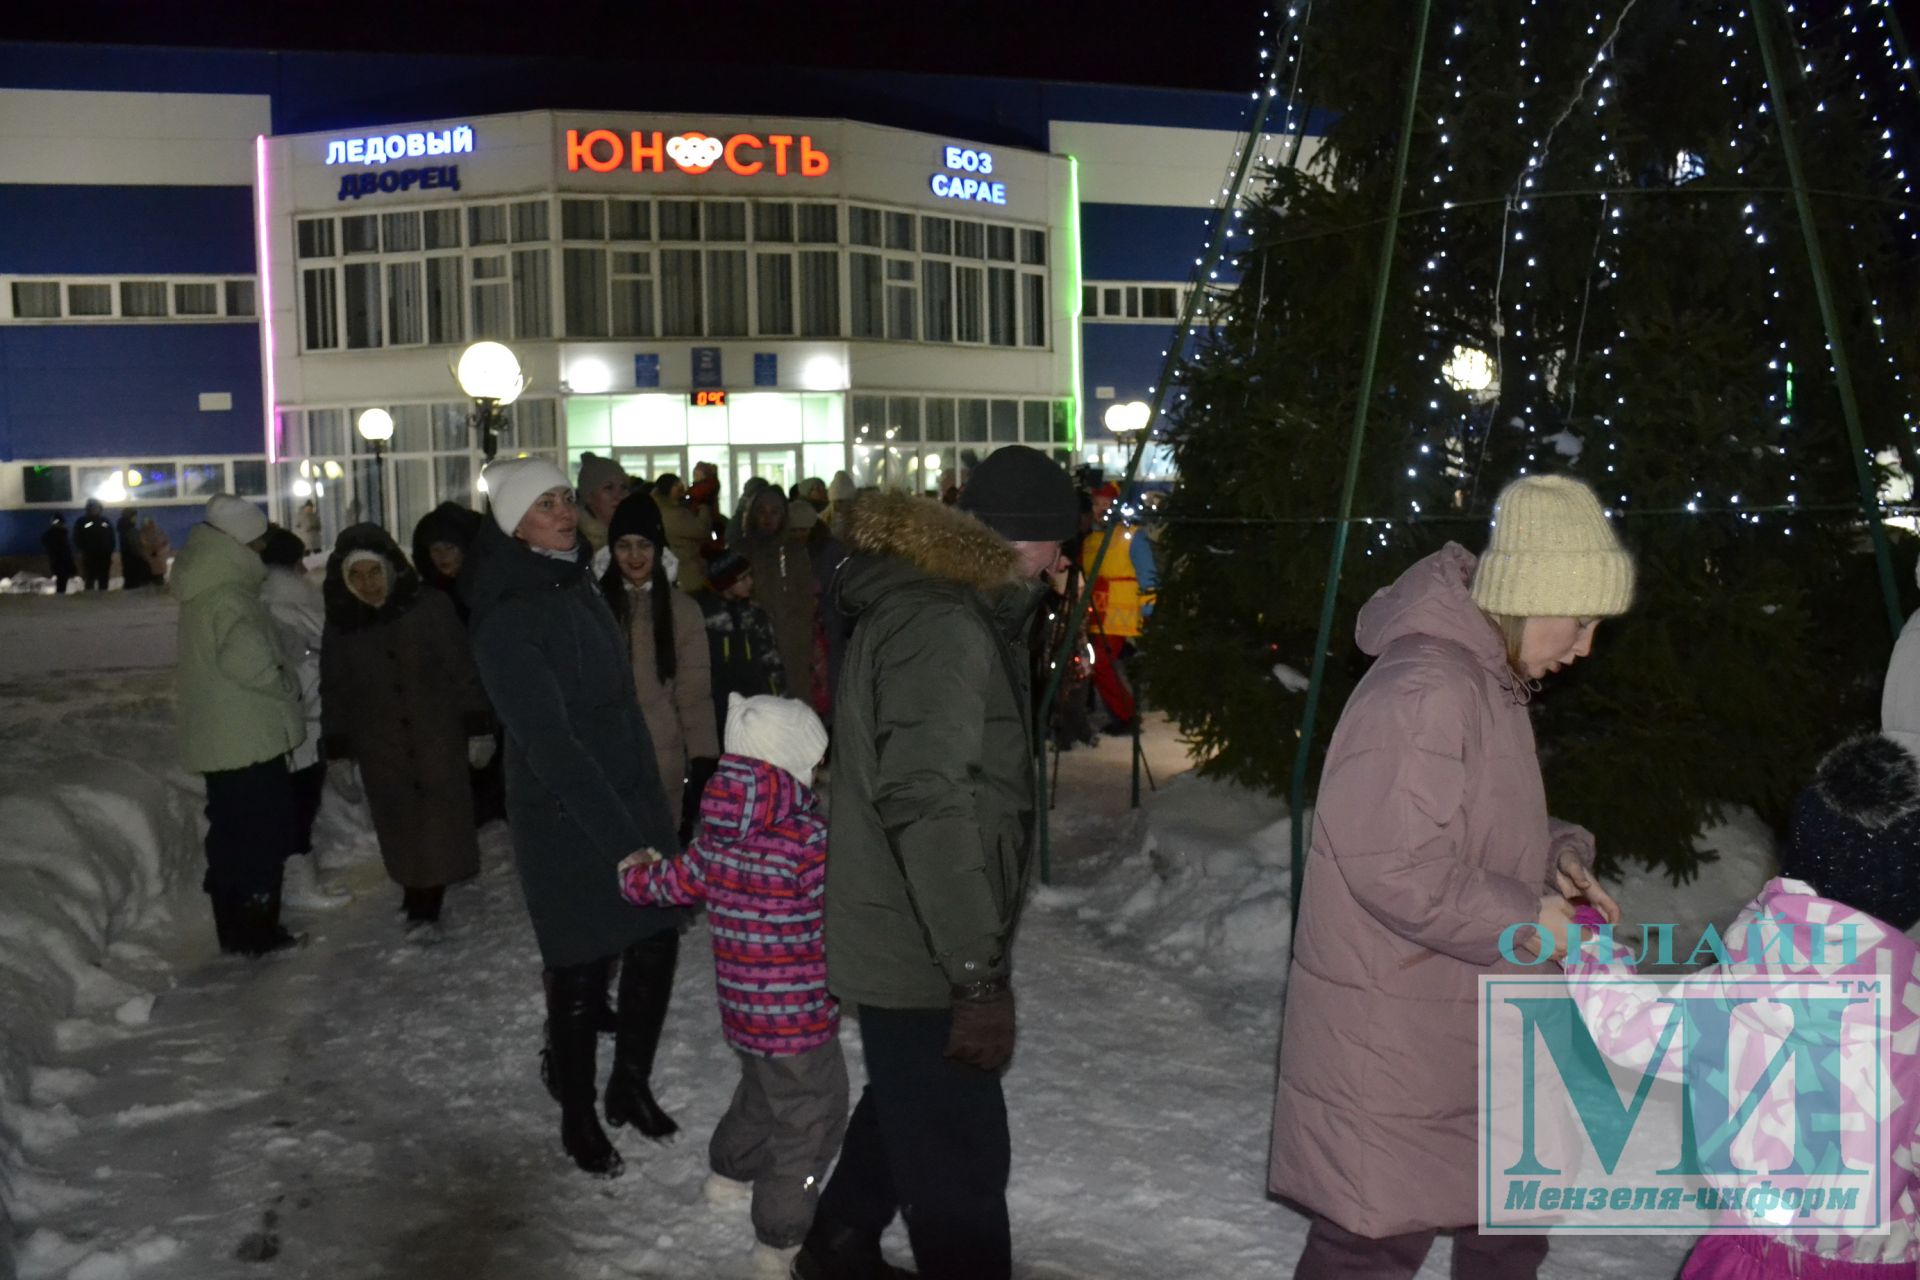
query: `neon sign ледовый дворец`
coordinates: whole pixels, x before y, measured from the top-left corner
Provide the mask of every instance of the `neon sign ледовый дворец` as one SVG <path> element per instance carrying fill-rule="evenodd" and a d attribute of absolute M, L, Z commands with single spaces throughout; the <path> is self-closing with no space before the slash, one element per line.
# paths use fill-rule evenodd
<path fill-rule="evenodd" d="M 1006 205 L 1006 183 L 986 179 L 994 170 L 993 155 L 986 151 L 950 145 L 943 148 L 941 153 L 946 172 L 934 173 L 930 179 L 930 190 L 938 197 L 999 205 Z"/>
<path fill-rule="evenodd" d="M 325 156 L 325 164 L 379 164 L 410 158 L 470 153 L 474 150 L 474 131 L 469 124 L 437 131 L 420 131 L 328 140 Z"/>

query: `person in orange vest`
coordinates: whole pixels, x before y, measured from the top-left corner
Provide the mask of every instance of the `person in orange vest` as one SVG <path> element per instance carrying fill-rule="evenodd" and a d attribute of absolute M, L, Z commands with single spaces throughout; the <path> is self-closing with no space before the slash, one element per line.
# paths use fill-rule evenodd
<path fill-rule="evenodd" d="M 1095 655 L 1092 683 L 1112 718 L 1104 731 L 1120 737 L 1134 733 L 1138 713 L 1135 698 L 1118 670 L 1124 644 L 1141 634 L 1142 600 L 1131 556 L 1131 543 L 1136 530 L 1123 526 L 1115 529 L 1104 557 L 1100 555 L 1106 524 L 1121 493 L 1119 484 L 1109 482 L 1093 493 L 1094 528 L 1084 537 L 1080 558 L 1082 569 L 1093 584 L 1088 633 Z"/>

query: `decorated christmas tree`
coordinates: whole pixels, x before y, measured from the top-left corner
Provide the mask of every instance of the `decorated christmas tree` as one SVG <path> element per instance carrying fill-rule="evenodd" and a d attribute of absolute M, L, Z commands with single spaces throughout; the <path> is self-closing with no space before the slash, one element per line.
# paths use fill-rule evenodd
<path fill-rule="evenodd" d="M 1438 0 L 1425 40 L 1416 116 L 1357 491 L 1309 777 L 1366 659 L 1353 644 L 1353 618 L 1370 594 L 1449 539 L 1479 551 L 1495 495 L 1516 474 L 1564 470 L 1593 485 L 1640 564 L 1635 610 L 1600 628 L 1593 657 L 1551 683 L 1534 704 L 1552 810 L 1597 832 L 1604 860 L 1643 860 L 1684 876 L 1696 864 L 1695 836 L 1735 804 L 1777 821 L 1826 748 L 1872 727 L 1891 631 L 1846 418 L 1753 13 L 1739 0 L 1543 4 L 1517 0 Z M 1232 223 L 1238 279 L 1182 370 L 1166 433 L 1181 475 L 1162 546 L 1166 574 L 1146 646 L 1150 689 L 1216 773 L 1283 791 L 1292 768 L 1332 543 L 1413 49 L 1407 4 L 1370 1 L 1317 7 L 1302 40 L 1302 92 L 1328 127 L 1293 166 L 1265 171 Z M 1875 491 L 1914 468 L 1917 241 L 1920 222 L 1907 167 L 1920 106 L 1884 5 L 1785 9 L 1772 4 L 1773 54 L 1799 148 Z M 1913 552 L 1896 531 L 1891 552 L 1896 579 L 1910 592 Z"/>

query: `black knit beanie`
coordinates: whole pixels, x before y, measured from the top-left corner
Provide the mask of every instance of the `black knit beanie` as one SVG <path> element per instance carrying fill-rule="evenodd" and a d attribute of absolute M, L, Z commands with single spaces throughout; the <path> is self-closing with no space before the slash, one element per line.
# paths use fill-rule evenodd
<path fill-rule="evenodd" d="M 615 546 L 623 536 L 638 535 L 648 540 L 659 550 L 667 547 L 661 511 L 649 490 L 633 494 L 622 500 L 608 524 L 607 546 Z"/>
<path fill-rule="evenodd" d="M 739 552 L 730 549 L 721 551 L 706 561 L 706 575 L 708 582 L 714 591 L 723 593 L 737 583 L 741 577 L 750 571 L 750 562 Z"/>
<path fill-rule="evenodd" d="M 265 545 L 259 553 L 261 558 L 266 564 L 287 567 L 301 567 L 307 553 L 304 540 L 289 530 L 276 525 L 269 527 Z"/>
<path fill-rule="evenodd" d="M 1028 446 L 1011 445 L 996 450 L 972 470 L 958 504 L 1008 541 L 1066 541 L 1078 533 L 1078 505 L 1072 480 L 1064 469 L 1041 452 Z"/>
<path fill-rule="evenodd" d="M 1865 912 L 1903 932 L 1920 920 L 1920 765 L 1904 746 L 1875 734 L 1845 743 L 1823 760 L 1814 784 L 1794 804 L 1790 837 L 1780 857 L 1782 873 L 1809 884 L 1818 894 Z"/>

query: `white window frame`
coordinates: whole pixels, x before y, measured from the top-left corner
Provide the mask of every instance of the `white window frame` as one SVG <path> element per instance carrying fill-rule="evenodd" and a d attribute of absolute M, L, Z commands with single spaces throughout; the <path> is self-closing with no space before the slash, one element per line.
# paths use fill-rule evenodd
<path fill-rule="evenodd" d="M 0 275 L 0 323 L 31 325 L 98 324 L 209 324 L 258 323 L 258 288 L 253 275 L 240 273 L 122 273 L 79 275 L 64 274 L 13 273 Z M 61 315 L 56 317 L 14 315 L 14 284 L 55 284 L 59 292 Z M 167 315 L 126 316 L 121 311 L 121 285 L 125 283 L 155 283 L 165 287 Z M 68 312 L 68 288 L 75 285 L 107 286 L 111 303 L 109 312 L 96 315 L 73 315 Z M 176 315 L 176 285 L 213 285 L 217 296 L 217 310 L 213 314 Z M 255 314 L 228 314 L 228 285 L 244 281 L 254 300 Z"/>
<path fill-rule="evenodd" d="M 155 451 L 116 458 L 64 457 L 15 460 L 4 465 L 23 471 L 28 468 L 67 467 L 72 472 L 73 494 L 68 501 L 38 502 L 26 500 L 24 476 L 19 479 L 20 509 L 63 511 L 84 507 L 91 496 L 77 488 L 80 468 L 122 470 L 134 465 L 162 464 L 174 467 L 177 481 L 180 467 L 221 465 L 224 477 L 217 492 L 231 492 L 235 463 L 253 462 L 262 464 L 270 489 L 273 477 L 263 454 L 178 455 Z M 125 499 L 108 504 L 113 507 L 130 506 L 139 509 L 154 507 L 204 506 L 210 495 L 204 494 L 158 499 L 145 498 L 138 487 L 128 490 Z M 261 499 L 268 497 L 267 493 L 249 493 L 240 496 Z"/>
<path fill-rule="evenodd" d="M 1087 280 L 1082 283 L 1083 290 L 1093 290 L 1094 310 L 1083 309 L 1082 320 L 1093 323 L 1144 325 L 1171 327 L 1177 324 L 1184 311 L 1192 285 L 1184 281 L 1148 280 Z M 1171 290 L 1174 295 L 1174 315 L 1165 317 L 1130 316 L 1126 314 L 1128 294 L 1131 290 L 1136 302 L 1143 301 L 1139 292 L 1146 289 Z M 1122 294 L 1119 311 L 1113 313 L 1105 312 L 1105 290 L 1119 289 Z"/>

